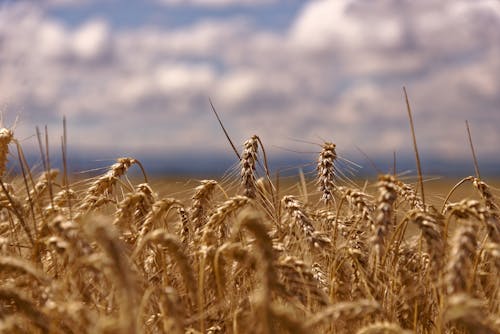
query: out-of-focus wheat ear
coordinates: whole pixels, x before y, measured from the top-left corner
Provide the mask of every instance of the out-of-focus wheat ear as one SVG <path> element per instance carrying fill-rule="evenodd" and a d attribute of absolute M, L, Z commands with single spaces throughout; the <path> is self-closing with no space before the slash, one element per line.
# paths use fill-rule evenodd
<path fill-rule="evenodd" d="M 235 238 L 241 230 L 245 229 L 252 233 L 256 239 L 255 241 L 259 250 L 261 262 L 259 268 L 262 281 L 264 283 L 263 287 L 269 294 L 273 287 L 277 285 L 277 275 L 274 267 L 275 253 L 269 232 L 260 214 L 256 211 L 249 209 L 242 212 L 238 217 L 238 226 L 233 238 Z M 266 298 L 271 297 L 267 293 Z"/>
<path fill-rule="evenodd" d="M 365 223 L 368 228 L 373 228 L 373 214 L 375 207 L 370 196 L 366 193 L 349 188 L 338 187 L 338 188 L 351 207 L 357 210 L 361 216 L 361 221 Z"/>
<path fill-rule="evenodd" d="M 422 211 L 426 209 L 421 197 L 418 196 L 413 186 L 405 183 L 399 180 L 395 180 L 396 190 L 399 196 L 409 203 L 411 209 Z"/>
<path fill-rule="evenodd" d="M 240 242 L 235 242 L 229 241 L 217 248 L 213 257 L 213 270 L 215 278 L 215 283 L 217 291 L 217 296 L 223 301 L 226 295 L 225 291 L 228 281 L 224 267 L 229 264 L 235 262 L 231 262 L 228 260 L 236 261 L 241 263 L 248 264 L 250 268 L 254 262 L 255 264 L 255 257 L 251 256 L 251 249 L 243 246 Z M 234 268 L 233 266 L 230 273 L 234 273 Z"/>
<path fill-rule="evenodd" d="M 305 322 L 305 328 L 312 330 L 317 326 L 325 322 L 334 323 L 339 320 L 350 321 L 354 321 L 374 313 L 379 312 L 381 308 L 379 304 L 375 301 L 362 299 L 360 300 L 349 302 L 340 302 L 326 308 L 323 311 L 319 312 L 310 318 Z"/>
<path fill-rule="evenodd" d="M 77 200 L 78 196 L 76 192 L 72 189 L 69 188 L 61 190 L 54 195 L 54 205 L 60 207 L 70 207 L 72 202 L 73 203 Z"/>
<path fill-rule="evenodd" d="M 500 272 L 500 244 L 498 243 L 490 242 L 485 244 L 484 249 L 487 255 L 491 257 L 496 267 L 498 272 Z M 500 293 L 500 289 L 498 289 L 499 291 L 499 295 Z"/>
<path fill-rule="evenodd" d="M 468 221 L 457 228 L 451 242 L 451 248 L 448 263 L 446 267 L 444 280 L 446 285 L 446 291 L 449 295 L 457 293 L 467 292 L 469 288 L 469 284 L 470 276 L 477 247 L 477 238 L 475 229 Z"/>
<path fill-rule="evenodd" d="M 324 234 L 320 232 L 316 231 L 312 223 L 312 220 L 303 207 L 302 203 L 295 197 L 290 195 L 285 195 L 282 200 L 284 207 L 291 219 L 293 224 L 296 224 L 302 230 L 305 237 L 310 243 L 314 247 L 320 249 L 331 245 L 331 239 Z"/>
<path fill-rule="evenodd" d="M 146 216 L 143 224 L 139 226 L 139 230 L 137 239 L 137 243 L 140 243 L 141 241 L 147 233 L 155 228 L 155 223 L 163 217 L 166 217 L 172 208 L 179 207 L 183 207 L 181 202 L 174 198 L 165 198 L 155 202 L 152 206 L 152 208 Z"/>
<path fill-rule="evenodd" d="M 220 239 L 224 237 L 224 229 L 222 225 L 225 220 L 232 214 L 251 203 L 250 198 L 243 196 L 234 196 L 223 203 L 216 208 L 214 213 L 210 216 L 208 221 L 203 228 L 203 232 L 202 241 L 204 245 L 210 245 L 214 241 L 221 243 L 224 241 Z M 220 231 L 219 236 L 217 241 L 210 237 L 213 235 L 214 231 Z"/>
<path fill-rule="evenodd" d="M 115 215 L 116 217 L 114 221 L 114 225 L 122 227 L 127 226 L 131 226 L 135 225 L 132 222 L 134 218 L 134 214 L 139 203 L 144 200 L 144 194 L 139 192 L 135 193 L 128 193 L 123 200 L 118 203 L 118 209 Z"/>
<path fill-rule="evenodd" d="M 273 322 L 278 323 L 280 327 L 286 330 L 286 332 L 293 334 L 301 334 L 310 333 L 303 327 L 303 320 L 297 317 L 297 315 L 291 312 L 288 308 L 274 304 L 272 304 L 269 309 Z"/>
<path fill-rule="evenodd" d="M 374 228 L 370 240 L 374 253 L 375 257 L 373 265 L 374 269 L 379 264 L 385 250 L 385 244 L 393 226 L 393 206 L 397 198 L 395 179 L 391 174 L 379 175 L 379 180 L 377 185 L 378 189 L 377 205 L 374 223 Z"/>
<path fill-rule="evenodd" d="M 256 178 L 255 173 L 257 158 L 258 142 L 259 144 L 258 136 L 253 135 L 250 139 L 244 142 L 244 146 L 240 162 L 240 171 L 242 180 L 241 183 L 244 189 L 243 194 L 246 197 L 254 199 L 256 196 Z"/>
<path fill-rule="evenodd" d="M 465 327 L 467 333 L 498 334 L 498 323 L 487 314 L 485 303 L 481 300 L 476 299 L 464 293 L 457 293 L 448 297 L 446 301 L 445 322 L 454 324 L 458 324 Z"/>
<path fill-rule="evenodd" d="M 414 333 L 410 330 L 405 330 L 400 327 L 397 323 L 385 322 L 377 322 L 369 325 L 365 326 L 357 331 L 356 334 L 409 334 Z"/>
<path fill-rule="evenodd" d="M 7 315 L 3 316 L 2 320 L 0 323 L 0 333 L 6 333 L 27 334 L 32 334 L 25 328 L 26 322 L 26 321 L 23 317 L 18 314 L 13 314 L 15 315 Z"/>
<path fill-rule="evenodd" d="M 478 191 L 484 202 L 487 212 L 484 222 L 486 225 L 489 237 L 491 241 L 495 243 L 500 244 L 500 208 L 496 203 L 495 198 L 491 192 L 490 187 L 484 182 L 477 178 L 473 178 L 473 184 Z"/>
<path fill-rule="evenodd" d="M 317 180 L 318 188 L 321 193 L 321 200 L 326 204 L 330 204 L 334 202 L 334 193 L 336 189 L 336 181 L 337 177 L 334 163 L 337 158 L 336 145 L 330 142 L 326 142 L 322 145 L 322 149 L 319 155 L 317 165 Z"/>
<path fill-rule="evenodd" d="M 128 157 L 117 158 L 117 162 L 113 164 L 106 173 L 95 180 L 88 189 L 79 209 L 81 211 L 86 211 L 95 208 L 96 204 L 101 197 L 110 195 L 112 193 L 114 185 L 116 184 L 119 178 L 123 176 L 132 165 L 137 164 L 143 172 L 145 179 L 147 180 L 142 164 L 136 159 Z"/>
<path fill-rule="evenodd" d="M 16 305 L 18 311 L 32 321 L 33 325 L 40 329 L 44 333 L 63 333 L 54 323 L 51 323 L 49 316 L 39 309 L 37 305 L 26 296 L 20 294 L 17 288 L 0 287 L 0 301 L 4 301 L 6 303 L 11 303 Z"/>
<path fill-rule="evenodd" d="M 258 269 L 259 278 L 262 283 L 262 289 L 256 294 L 258 309 L 258 318 L 261 322 L 261 326 L 262 333 L 273 333 L 273 327 L 272 317 L 270 309 L 271 301 L 271 296 L 273 288 L 277 286 L 278 282 L 277 274 L 274 267 L 275 255 L 270 236 L 267 228 L 260 214 L 253 210 L 245 210 L 238 217 L 238 223 L 237 228 L 232 239 L 236 239 L 239 232 L 245 229 L 252 233 L 255 238 L 259 254 L 260 262 Z"/>
<path fill-rule="evenodd" d="M 183 308 L 182 303 L 177 292 L 174 288 L 170 287 L 166 287 L 162 292 L 161 297 L 160 309 L 162 315 L 163 329 L 165 333 L 183 334 L 185 325 L 185 313 Z"/>
<path fill-rule="evenodd" d="M 53 183 L 56 179 L 59 174 L 59 170 L 55 169 L 51 169 L 51 170 L 47 172 L 43 172 L 41 176 L 39 177 L 32 190 L 31 190 L 29 195 L 34 202 L 39 201 L 39 200 L 45 193 L 48 189 L 49 187 L 49 183 Z M 28 202 L 28 198 L 26 198 L 25 201 Z M 42 205 L 45 203 L 39 203 Z"/>
<path fill-rule="evenodd" d="M 142 294 L 137 310 L 137 319 L 138 319 L 136 332 L 140 334 L 145 332 L 144 328 L 149 326 L 147 317 L 150 309 L 150 303 L 153 303 L 150 300 L 152 296 L 157 296 L 159 292 L 157 286 L 153 285 L 149 285 L 149 286 L 145 288 Z"/>
<path fill-rule="evenodd" d="M 170 234 L 165 229 L 156 229 L 145 236 L 137 246 L 132 255 L 132 259 L 136 258 L 144 248 L 147 245 L 161 245 L 165 247 L 174 260 L 175 259 L 178 265 L 186 287 L 186 289 L 193 303 L 196 301 L 197 283 L 194 272 L 190 264 L 189 258 L 184 249 L 183 245 L 178 239 L 178 238 Z"/>
<path fill-rule="evenodd" d="M 214 193 L 215 187 L 219 184 L 213 180 L 201 180 L 200 185 L 195 188 L 195 192 L 192 198 L 192 205 L 189 211 L 190 211 L 191 220 L 193 225 L 193 233 L 198 234 L 200 233 L 200 229 L 204 226 L 207 220 L 207 212 Z"/>
<path fill-rule="evenodd" d="M 50 279 L 48 278 L 44 272 L 33 266 L 33 264 L 21 258 L 9 256 L 0 256 L 0 272 L 12 272 L 12 271 L 24 274 L 29 276 L 34 279 L 41 284 L 45 285 L 49 283 Z"/>
<path fill-rule="evenodd" d="M 236 243 L 226 242 L 218 248 L 215 252 L 213 260 L 213 269 L 215 280 L 217 295 L 220 300 L 224 300 L 223 299 L 225 295 L 226 277 L 224 269 L 225 260 L 223 256 L 227 249 Z"/>
<path fill-rule="evenodd" d="M 134 333 L 136 328 L 136 295 L 135 291 L 136 287 L 134 283 L 134 276 L 128 259 L 126 249 L 123 243 L 119 238 L 119 234 L 111 223 L 103 218 L 95 217 L 94 220 L 89 222 L 86 226 L 87 232 L 98 244 L 111 261 L 112 267 L 113 280 L 119 290 L 119 322 L 122 333 Z"/>
<path fill-rule="evenodd" d="M 489 210 L 498 212 L 500 210 L 499 206 L 495 203 L 495 198 L 492 193 L 488 184 L 478 178 L 473 178 L 473 182 L 472 182 L 474 186 L 478 191 L 483 200 L 484 200 L 486 208 Z"/>
<path fill-rule="evenodd" d="M 422 234 L 426 242 L 431 258 L 431 265 L 435 273 L 437 273 L 441 270 L 445 257 L 445 250 L 446 240 L 444 232 L 444 218 L 440 213 L 436 212 L 432 213 L 418 210 L 410 212 L 409 217 L 410 221 L 416 224 L 422 232 Z"/>
<path fill-rule="evenodd" d="M 461 221 L 469 221 L 476 220 L 486 225 L 488 229 L 488 233 L 491 232 L 488 226 L 487 220 L 491 217 L 485 207 L 477 200 L 468 199 L 464 199 L 457 203 L 450 203 L 445 206 L 443 210 L 446 215 L 445 228 L 445 235 L 448 235 L 448 230 L 451 219 L 455 217 Z"/>
<path fill-rule="evenodd" d="M 14 135 L 12 131 L 6 128 L 0 128 L 0 179 L 5 174 L 8 157 L 9 149 L 8 145 L 13 141 L 14 137 Z"/>
<path fill-rule="evenodd" d="M 153 191 L 149 184 L 145 183 L 140 183 L 135 188 L 136 192 L 143 194 L 143 198 L 137 205 L 134 215 L 135 221 L 140 221 L 144 220 L 146 216 L 151 210 L 153 205 L 156 200 L 157 196 Z"/>
<path fill-rule="evenodd" d="M 287 256 L 279 260 L 276 266 L 280 273 L 281 281 L 284 286 L 283 288 L 289 296 L 297 297 L 306 305 L 311 305 L 314 300 L 319 304 L 326 305 L 329 303 L 328 292 L 326 276 L 317 263 L 312 267 L 306 265 L 303 261 L 291 256 Z"/>

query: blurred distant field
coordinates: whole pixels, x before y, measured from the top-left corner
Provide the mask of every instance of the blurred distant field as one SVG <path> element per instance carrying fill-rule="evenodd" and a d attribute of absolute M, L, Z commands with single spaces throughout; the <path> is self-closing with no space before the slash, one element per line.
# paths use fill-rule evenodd
<path fill-rule="evenodd" d="M 162 196 L 171 196 L 185 200 L 189 200 L 192 195 L 194 187 L 196 187 L 201 179 L 190 177 L 175 177 L 166 176 L 162 177 L 155 177 L 150 182 L 155 190 Z M 458 177 L 454 178 L 433 176 L 424 178 L 425 193 L 426 201 L 431 204 L 437 207 L 441 207 L 445 198 L 450 190 L 462 179 Z M 303 188 L 298 173 L 297 175 L 280 178 L 280 195 L 291 194 L 304 196 Z M 474 199 L 479 199 L 477 193 L 470 182 L 466 182 L 455 189 L 449 200 L 453 202 L 461 200 L 465 198 Z M 361 178 L 353 181 L 361 188 L 366 184 L 366 191 L 376 197 L 376 177 L 364 179 Z M 313 204 L 317 203 L 319 199 L 319 195 L 314 179 L 306 180 L 308 200 Z M 492 188 L 494 195 L 500 195 L 500 177 L 490 178 L 485 180 Z M 232 180 L 226 181 L 229 186 L 228 194 L 233 195 L 239 191 L 239 180 L 235 178 Z M 418 189 L 416 177 L 410 177 L 408 183 L 412 184 Z M 220 176 L 214 176 L 213 180 L 220 181 Z"/>

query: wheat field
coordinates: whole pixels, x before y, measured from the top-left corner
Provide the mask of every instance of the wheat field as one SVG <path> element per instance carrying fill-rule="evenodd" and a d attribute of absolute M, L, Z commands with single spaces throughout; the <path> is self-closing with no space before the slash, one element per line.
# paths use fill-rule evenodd
<path fill-rule="evenodd" d="M 381 174 L 375 182 L 355 182 L 347 180 L 339 163 L 335 144 L 326 142 L 318 152 L 315 175 L 285 182 L 269 170 L 262 143 L 257 135 L 243 143 L 237 170 L 218 180 L 190 181 L 185 189 L 172 191 L 166 186 L 162 197 L 148 181 L 147 168 L 134 158 L 121 157 L 99 176 L 72 182 L 65 167 L 61 172 L 51 168 L 47 153 L 43 158 L 44 171 L 32 173 L 11 130 L 0 129 L 0 167 L 2 190 L 0 196 L 0 332 L 6 333 L 392 333 L 500 333 L 500 212 L 495 191 L 477 175 L 455 181 L 456 185 L 426 198 L 416 185 L 392 174 Z M 7 157 L 18 161 L 18 176 L 6 172 Z M 141 172 L 141 181 L 128 177 L 131 167 Z M 471 197 L 456 196 L 464 189 L 471 190 Z"/>

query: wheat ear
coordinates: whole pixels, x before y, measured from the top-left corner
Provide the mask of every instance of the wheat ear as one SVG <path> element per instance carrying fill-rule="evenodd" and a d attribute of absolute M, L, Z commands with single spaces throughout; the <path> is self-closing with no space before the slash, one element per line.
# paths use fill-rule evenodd
<path fill-rule="evenodd" d="M 37 281 L 42 284 L 49 284 L 49 278 L 45 274 L 45 273 L 34 267 L 33 264 L 21 258 L 9 256 L 0 256 L 0 272 L 12 272 L 12 271 L 24 274 L 29 276 L 33 278 Z"/>
<path fill-rule="evenodd" d="M 250 203 L 251 203 L 250 198 L 243 196 L 236 196 L 229 199 L 216 208 L 214 213 L 210 217 L 203 229 L 203 233 L 202 240 L 204 244 L 212 244 L 211 237 L 216 229 L 220 232 L 219 241 L 221 241 L 220 238 L 224 237 L 223 227 L 222 224 L 229 216 Z"/>
<path fill-rule="evenodd" d="M 447 266 L 445 272 L 445 278 L 446 290 L 448 294 L 453 294 L 461 292 L 467 292 L 468 288 L 468 283 L 473 264 L 474 257 L 476 252 L 477 243 L 476 232 L 470 223 L 466 223 L 457 229 L 451 242 L 451 249 Z"/>
<path fill-rule="evenodd" d="M 152 206 L 152 208 L 146 216 L 143 224 L 139 227 L 138 240 L 139 244 L 143 237 L 150 231 L 154 228 L 154 223 L 162 217 L 167 215 L 172 207 L 183 207 L 181 202 L 174 198 L 165 198 L 155 202 Z"/>
<path fill-rule="evenodd" d="M 324 203 L 328 204 L 333 202 L 334 198 L 334 193 L 336 189 L 336 178 L 337 178 L 335 165 L 334 164 L 337 157 L 336 149 L 336 145 L 330 142 L 326 142 L 322 145 L 322 149 L 319 155 L 317 165 L 317 182 L 319 190 L 321 193 L 321 199 Z"/>
<path fill-rule="evenodd" d="M 200 185 L 195 188 L 195 192 L 192 198 L 192 205 L 190 209 L 190 213 L 191 219 L 193 226 L 193 230 L 195 234 L 199 233 L 200 228 L 205 225 L 206 221 L 206 216 L 207 210 L 215 189 L 218 183 L 213 180 L 202 180 Z"/>
<path fill-rule="evenodd" d="M 1 128 L 0 131 L 0 176 L 1 178 L 5 174 L 8 157 L 9 149 L 8 145 L 12 142 L 14 136 L 12 131 L 6 128 Z"/>
<path fill-rule="evenodd" d="M 196 299 L 196 293 L 197 282 L 192 268 L 189 261 L 189 258 L 185 252 L 184 247 L 177 237 L 173 236 L 163 229 L 157 229 L 147 234 L 137 246 L 132 255 L 132 259 L 135 259 L 147 244 L 158 244 L 164 246 L 179 265 L 181 274 L 184 280 L 185 286 L 193 303 Z"/>
<path fill-rule="evenodd" d="M 416 224 L 420 229 L 426 242 L 428 250 L 431 255 L 431 263 L 436 273 L 441 269 L 445 256 L 445 246 L 446 240 L 444 230 L 444 217 L 438 213 L 431 214 L 429 213 L 418 210 L 416 211 L 412 211 L 409 216 L 410 221 Z"/>
<path fill-rule="evenodd" d="M 23 314 L 32 321 L 33 325 L 37 327 L 42 333 L 52 333 L 61 334 L 65 332 L 55 321 L 51 321 L 51 319 L 47 313 L 41 310 L 39 306 L 38 306 L 26 296 L 20 293 L 16 289 L 8 287 L 0 287 L 0 301 L 4 301 L 15 305 L 20 313 Z"/>
<path fill-rule="evenodd" d="M 256 183 L 255 170 L 256 166 L 258 145 L 259 141 L 258 136 L 253 135 L 249 140 L 245 141 L 243 151 L 241 157 L 240 163 L 241 171 L 242 185 L 244 189 L 243 195 L 249 198 L 256 198 Z"/>
<path fill-rule="evenodd" d="M 395 178 L 391 175 L 388 174 L 379 176 L 378 187 L 378 193 L 376 213 L 374 223 L 374 230 L 371 238 L 369 238 L 374 249 L 375 258 L 376 263 L 379 263 L 384 251 L 386 240 L 390 232 L 390 230 L 393 224 L 393 205 L 397 197 Z"/>
<path fill-rule="evenodd" d="M 80 211 L 86 211 L 90 209 L 95 208 L 97 203 L 102 196 L 106 196 L 111 194 L 113 190 L 113 186 L 116 184 L 118 179 L 123 176 L 132 165 L 135 164 L 142 166 L 138 160 L 128 157 L 124 157 L 117 159 L 117 162 L 112 165 L 107 172 L 92 183 L 88 189 L 80 207 Z"/>
<path fill-rule="evenodd" d="M 275 255 L 271 239 L 260 215 L 255 211 L 247 210 L 238 217 L 239 223 L 236 234 L 241 230 L 246 229 L 254 235 L 259 252 L 260 264 L 258 272 L 262 283 L 262 289 L 257 296 L 258 302 L 258 308 L 259 314 L 258 318 L 262 320 L 262 333 L 273 333 L 273 327 L 270 307 L 271 301 L 271 295 L 273 287 L 277 286 L 277 274 L 274 267 L 274 263 Z"/>
<path fill-rule="evenodd" d="M 285 209 L 289 215 L 292 220 L 293 224 L 298 225 L 302 231 L 305 237 L 310 243 L 313 247 L 318 248 L 322 248 L 331 245 L 331 239 L 322 233 L 317 231 L 314 227 L 311 219 L 304 209 L 302 204 L 296 197 L 289 195 L 283 197 L 283 201 Z"/>
<path fill-rule="evenodd" d="M 475 333 L 494 334 L 498 333 L 498 319 L 496 321 L 486 314 L 486 306 L 484 302 L 474 298 L 464 293 L 459 293 L 451 296 L 447 299 L 447 302 L 445 314 L 445 318 L 446 322 L 459 324 L 465 328 L 467 333 Z"/>
<path fill-rule="evenodd" d="M 385 322 L 378 322 L 366 326 L 357 331 L 356 334 L 409 334 L 413 333 L 412 331 L 408 330 L 403 330 L 399 325 L 395 323 Z"/>
<path fill-rule="evenodd" d="M 306 321 L 305 327 L 311 329 L 327 321 L 332 322 L 340 320 L 355 320 L 376 312 L 380 310 L 380 306 L 377 302 L 363 299 L 351 302 L 340 302 L 328 307 L 315 315 Z"/>
<path fill-rule="evenodd" d="M 88 232 L 97 242 L 111 261 L 112 267 L 113 279 L 116 283 L 119 289 L 120 304 L 119 323 L 121 326 L 122 333 L 134 333 L 137 319 L 135 316 L 136 312 L 135 297 L 135 288 L 133 276 L 124 245 L 119 239 L 119 234 L 108 221 L 101 219 L 88 224 Z"/>

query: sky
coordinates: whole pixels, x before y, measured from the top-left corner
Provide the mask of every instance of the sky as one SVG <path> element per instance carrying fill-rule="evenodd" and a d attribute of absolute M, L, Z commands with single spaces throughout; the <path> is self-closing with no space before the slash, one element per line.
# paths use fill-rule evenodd
<path fill-rule="evenodd" d="M 75 152 L 98 152 L 103 156 L 153 156 L 165 162 L 166 157 L 232 155 L 232 151 L 210 109 L 209 98 L 213 101 L 233 141 L 240 145 L 255 133 L 261 138 L 270 156 L 283 156 L 318 151 L 322 141 L 333 141 L 343 156 L 356 155 L 357 147 L 373 158 L 411 155 L 413 151 L 402 87 L 407 88 L 414 117 L 419 149 L 430 161 L 471 162 L 464 122 L 469 121 L 479 160 L 500 163 L 500 0 L 380 0 L 319 0 L 315 1 L 275 0 L 44 0 L 38 1 L 0 0 L 0 105 L 4 126 L 14 127 L 15 135 L 27 150 L 38 146 L 33 136 L 36 126 L 48 126 L 52 141 L 57 147 L 63 117 L 67 117 L 70 151 Z"/>

